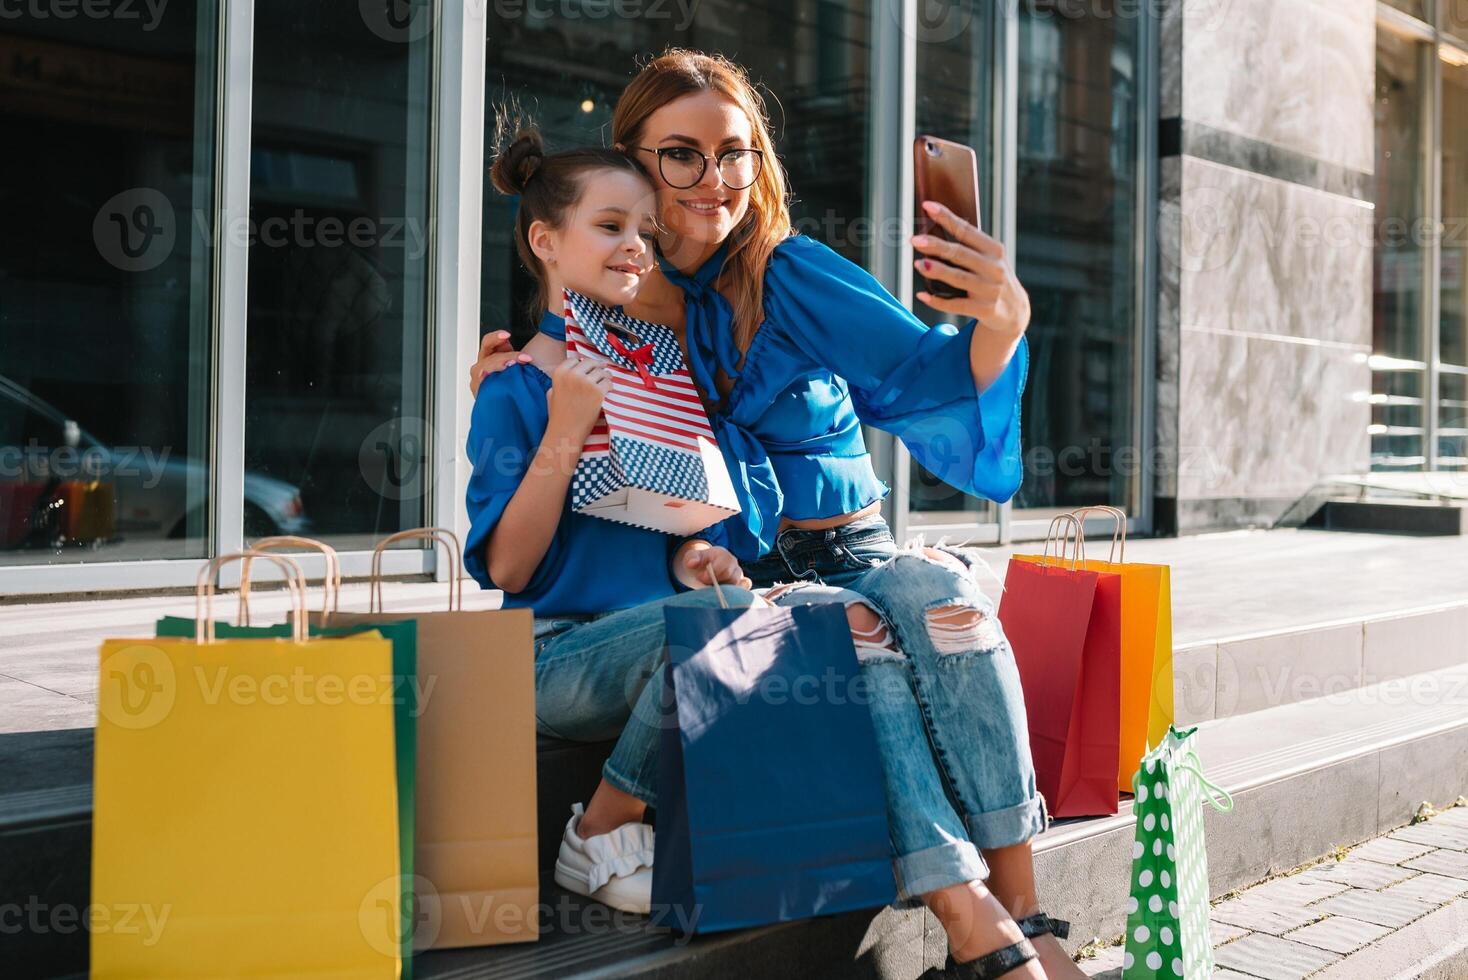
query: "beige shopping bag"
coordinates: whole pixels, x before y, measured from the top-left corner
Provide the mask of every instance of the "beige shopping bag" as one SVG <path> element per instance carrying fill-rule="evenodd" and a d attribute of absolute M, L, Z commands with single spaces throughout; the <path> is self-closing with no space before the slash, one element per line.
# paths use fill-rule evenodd
<path fill-rule="evenodd" d="M 343 626 L 411 619 L 418 623 L 418 709 L 415 886 L 417 905 L 414 949 L 462 947 L 537 940 L 538 936 L 537 813 L 534 694 L 533 616 L 530 610 L 463 611 L 460 546 L 452 532 L 441 528 L 420 528 L 396 533 L 377 543 L 372 562 L 372 596 L 367 613 L 314 612 L 307 615 L 312 624 Z M 450 610 L 382 612 L 381 557 L 388 544 L 407 539 L 435 539 L 451 552 Z"/>

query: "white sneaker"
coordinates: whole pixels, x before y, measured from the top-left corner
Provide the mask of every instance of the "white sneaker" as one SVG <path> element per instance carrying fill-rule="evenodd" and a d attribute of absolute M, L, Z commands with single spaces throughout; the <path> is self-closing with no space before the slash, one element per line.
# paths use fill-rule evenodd
<path fill-rule="evenodd" d="M 572 806 L 572 816 L 566 826 L 555 868 L 554 881 L 563 888 L 620 910 L 641 914 L 650 914 L 654 852 L 654 828 L 644 823 L 630 822 L 607 833 L 582 839 L 577 830 L 584 811 L 583 804 L 577 803 Z"/>

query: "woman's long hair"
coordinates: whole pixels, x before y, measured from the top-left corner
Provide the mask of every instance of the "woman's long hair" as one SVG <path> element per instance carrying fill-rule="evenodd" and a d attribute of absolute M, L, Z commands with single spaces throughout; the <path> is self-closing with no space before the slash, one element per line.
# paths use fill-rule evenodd
<path fill-rule="evenodd" d="M 646 65 L 625 88 L 613 112 L 612 137 L 617 144 L 630 148 L 640 140 L 645 122 L 656 110 L 682 97 L 709 91 L 720 93 L 741 107 L 750 121 L 755 149 L 762 151 L 764 167 L 751 189 L 747 213 L 728 238 L 729 250 L 717 281 L 733 307 L 735 339 L 741 351 L 746 351 L 763 317 L 763 277 L 774 248 L 792 233 L 785 174 L 775 154 L 765 102 L 740 65 L 723 56 L 670 47 Z"/>

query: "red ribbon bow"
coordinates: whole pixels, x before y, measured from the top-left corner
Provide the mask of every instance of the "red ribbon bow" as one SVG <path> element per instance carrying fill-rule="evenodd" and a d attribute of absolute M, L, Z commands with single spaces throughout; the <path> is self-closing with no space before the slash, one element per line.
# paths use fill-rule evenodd
<path fill-rule="evenodd" d="M 633 364 L 641 377 L 644 387 L 652 391 L 658 391 L 652 374 L 649 369 L 653 362 L 655 345 L 650 343 L 630 351 L 611 330 L 607 330 L 606 337 L 609 345 L 615 353 Z"/>

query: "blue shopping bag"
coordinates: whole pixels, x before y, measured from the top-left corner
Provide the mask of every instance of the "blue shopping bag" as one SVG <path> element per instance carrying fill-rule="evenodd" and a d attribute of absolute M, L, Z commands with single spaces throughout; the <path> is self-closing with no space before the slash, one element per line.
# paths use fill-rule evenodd
<path fill-rule="evenodd" d="M 711 932 L 882 906 L 896 897 L 883 780 L 874 729 L 843 607 L 839 603 L 792 607 L 716 608 L 669 607 L 665 613 L 669 657 L 661 731 L 652 905 L 654 921 L 684 932 Z"/>

